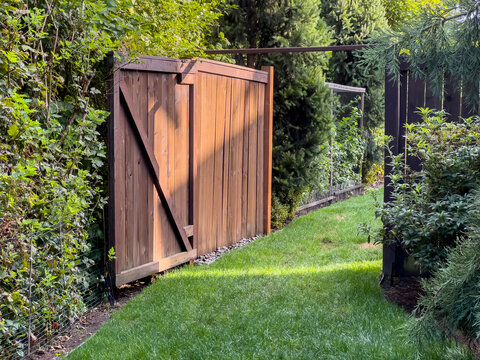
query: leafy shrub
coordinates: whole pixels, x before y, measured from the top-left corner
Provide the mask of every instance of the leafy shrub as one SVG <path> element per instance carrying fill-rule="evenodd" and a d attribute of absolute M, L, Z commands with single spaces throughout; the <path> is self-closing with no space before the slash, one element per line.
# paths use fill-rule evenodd
<path fill-rule="evenodd" d="M 389 229 L 383 241 L 387 242 L 400 241 L 406 250 L 425 271 L 434 270 L 445 261 L 449 247 L 453 247 L 458 237 L 465 235 L 469 223 L 468 210 L 473 200 L 473 191 L 480 183 L 480 122 L 476 117 L 455 123 L 446 122 L 444 115 L 427 109 L 421 110 L 423 123 L 407 124 L 408 151 L 409 155 L 423 160 L 421 170 L 415 171 L 405 164 L 405 153 L 392 158 L 392 172 L 390 176 L 392 189 L 392 201 L 384 206 L 378 214 Z"/>
<path fill-rule="evenodd" d="M 448 251 L 445 264 L 435 271 L 433 278 L 423 283 L 423 287 L 426 293 L 421 299 L 417 308 L 418 320 L 413 322 L 413 329 L 418 337 L 431 337 L 444 333 L 451 335 L 455 334 L 458 329 L 471 338 L 478 338 L 480 334 L 480 200 L 480 193 L 476 192 L 474 204 L 469 206 L 469 218 L 471 222 L 467 235 L 460 239 L 455 247 Z"/>
<path fill-rule="evenodd" d="M 359 127 L 359 121 L 361 114 L 353 102 L 343 107 L 344 108 L 336 114 L 342 118 L 336 119 L 332 128 L 331 133 L 332 141 L 324 143 L 321 147 L 321 152 L 316 158 L 313 166 L 316 176 L 312 184 L 302 195 L 301 203 L 304 204 L 317 200 L 319 196 L 324 196 L 329 191 L 330 181 L 330 175 L 332 172 L 332 177 L 333 185 L 355 184 L 361 182 L 361 166 L 365 152 L 365 145 L 364 134 Z M 341 114 L 348 114 L 342 117 Z"/>
<path fill-rule="evenodd" d="M 106 180 L 104 134 L 107 115 L 105 86 L 106 71 L 103 65 L 107 53 L 118 50 L 126 51 L 133 56 L 137 50 L 174 55 L 190 55 L 207 43 L 208 33 L 203 31 L 211 26 L 219 16 L 216 11 L 221 2 L 166 0 L 156 2 L 71 0 L 61 1 L 5 0 L 0 3 L 0 308 L 0 358 L 8 358 L 16 354 L 22 356 L 27 345 L 28 316 L 32 314 L 36 319 L 31 328 L 32 338 L 51 335 L 61 324 L 66 324 L 85 309 L 83 294 L 94 278 L 84 270 L 94 261 L 87 232 L 95 223 L 105 203 Z M 182 39 L 174 39 L 178 35 L 167 31 L 182 28 Z"/>
<path fill-rule="evenodd" d="M 366 144 L 362 131 L 359 127 L 360 111 L 357 107 L 352 107 L 348 116 L 343 117 L 335 123 L 332 152 L 333 150 L 333 180 L 334 184 L 353 183 L 357 183 L 361 182 L 361 165 L 365 154 Z"/>

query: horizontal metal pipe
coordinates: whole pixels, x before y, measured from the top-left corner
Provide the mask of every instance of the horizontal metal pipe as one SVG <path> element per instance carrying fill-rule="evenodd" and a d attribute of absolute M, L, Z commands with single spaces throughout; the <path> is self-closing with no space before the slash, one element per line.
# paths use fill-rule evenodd
<path fill-rule="evenodd" d="M 358 50 L 374 46 L 369 44 L 359 44 L 357 45 L 338 45 L 328 46 L 306 47 L 295 47 L 273 48 L 256 48 L 234 49 L 210 50 L 205 50 L 204 53 L 207 54 L 254 54 L 277 53 L 291 53 L 314 52 L 339 51 L 347 51 Z"/>

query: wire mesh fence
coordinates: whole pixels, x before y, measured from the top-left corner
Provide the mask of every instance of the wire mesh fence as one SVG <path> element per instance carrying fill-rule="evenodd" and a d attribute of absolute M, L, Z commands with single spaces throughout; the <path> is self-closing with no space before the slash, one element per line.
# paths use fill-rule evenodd
<path fill-rule="evenodd" d="M 90 308 L 98 306 L 104 299 L 104 272 L 103 249 L 99 248 L 100 238 L 95 236 L 86 237 L 80 232 L 75 234 L 62 223 L 50 228 L 2 239 L 2 260 L 0 264 L 0 359 L 11 360 L 28 358 L 37 349 L 45 346 L 59 335 L 66 332 L 80 315 Z"/>

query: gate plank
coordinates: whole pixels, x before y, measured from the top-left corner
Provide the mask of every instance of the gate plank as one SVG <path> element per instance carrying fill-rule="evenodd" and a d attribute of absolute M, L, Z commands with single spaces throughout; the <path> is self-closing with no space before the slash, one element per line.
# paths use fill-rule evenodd
<path fill-rule="evenodd" d="M 215 139 L 214 152 L 214 166 L 213 189 L 213 195 L 212 218 L 213 222 L 212 227 L 212 232 L 211 236 L 213 241 L 211 245 L 215 248 L 220 247 L 222 242 L 221 237 L 223 224 L 222 207 L 223 185 L 223 175 L 224 141 L 225 123 L 226 119 L 225 114 L 225 109 L 226 77 L 217 77 L 217 81 L 215 82 L 217 97 L 215 116 L 214 139 Z"/>
<path fill-rule="evenodd" d="M 181 225 L 173 212 L 173 208 L 171 206 L 171 199 L 170 195 L 164 186 L 160 183 L 159 172 L 159 168 L 152 149 L 147 141 L 147 137 L 144 130 L 139 123 L 138 119 L 131 102 L 131 95 L 128 89 L 123 82 L 120 82 L 120 87 L 121 93 L 126 104 L 125 104 L 130 114 L 131 124 L 140 139 L 139 143 L 147 156 L 147 162 L 151 171 L 156 189 L 164 205 L 167 215 L 180 243 L 182 244 L 184 249 L 188 251 L 193 250 L 187 238 L 185 231 Z"/>
<path fill-rule="evenodd" d="M 229 180 L 231 176 L 230 159 L 231 135 L 232 109 L 232 79 L 227 78 L 225 104 L 225 124 L 223 146 L 224 150 L 223 167 L 223 183 L 222 188 L 223 192 L 222 199 L 222 232 L 220 238 L 220 242 L 219 246 L 225 246 L 229 243 L 235 241 L 228 236 L 228 220 L 231 215 L 229 208 Z"/>
<path fill-rule="evenodd" d="M 256 234 L 263 234 L 264 232 L 263 216 L 264 206 L 264 184 L 265 180 L 264 167 L 264 109 L 265 84 L 257 84 L 257 93 L 256 97 L 258 98 L 256 113 L 257 111 L 257 149 L 258 153 L 257 160 L 257 183 L 256 198 L 257 206 L 256 210 L 257 214 L 256 227 Z"/>
<path fill-rule="evenodd" d="M 258 98 L 257 91 L 257 83 L 250 83 L 249 86 L 248 96 L 249 102 L 248 125 L 247 129 L 248 133 L 249 152 L 248 153 L 248 177 L 247 210 L 247 220 L 246 237 L 253 237 L 256 233 L 256 208 L 258 203 L 256 193 L 257 187 L 256 183 L 257 177 L 257 169 L 256 167 L 258 159 L 257 155 L 257 102 Z"/>
<path fill-rule="evenodd" d="M 247 225 L 248 203 L 248 157 L 249 145 L 248 136 L 250 109 L 250 98 L 249 94 L 250 84 L 246 81 L 242 81 L 242 96 L 244 100 L 244 110 L 242 114 L 243 147 L 242 168 L 242 180 L 241 197 L 242 201 L 241 224 L 241 238 L 247 237 Z"/>

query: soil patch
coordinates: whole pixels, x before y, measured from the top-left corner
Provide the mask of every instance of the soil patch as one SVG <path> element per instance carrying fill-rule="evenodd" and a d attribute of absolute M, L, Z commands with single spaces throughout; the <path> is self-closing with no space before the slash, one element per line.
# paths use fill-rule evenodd
<path fill-rule="evenodd" d="M 373 243 L 369 243 L 368 242 L 360 244 L 360 247 L 364 249 L 377 249 L 381 247 L 381 245 Z"/>
<path fill-rule="evenodd" d="M 415 309 L 418 303 L 419 297 L 425 293 L 421 287 L 421 277 L 411 277 L 406 277 L 394 278 L 392 284 L 386 280 L 381 283 L 381 285 L 384 295 L 387 300 L 396 304 L 407 312 L 412 313 Z"/>
<path fill-rule="evenodd" d="M 413 313 L 418 303 L 420 296 L 424 294 L 424 292 L 421 286 L 422 277 L 403 277 L 399 278 L 394 278 L 393 286 L 386 280 L 381 283 L 381 287 L 384 295 L 387 300 L 398 305 L 400 307 L 409 313 Z M 475 357 L 480 360 L 480 340 L 470 338 L 466 336 L 459 331 L 453 335 L 454 340 L 470 348 Z"/>
<path fill-rule="evenodd" d="M 108 303 L 102 303 L 97 307 L 90 310 L 84 314 L 73 324 L 69 330 L 55 337 L 55 340 L 44 347 L 37 350 L 30 358 L 33 360 L 49 360 L 61 358 L 80 345 L 98 330 L 110 317 L 113 312 L 123 307 L 127 301 L 141 292 L 145 286 L 149 284 L 149 281 L 137 281 L 130 284 L 121 286 L 118 290 L 118 298 L 116 299 L 115 306 L 111 307 Z"/>

